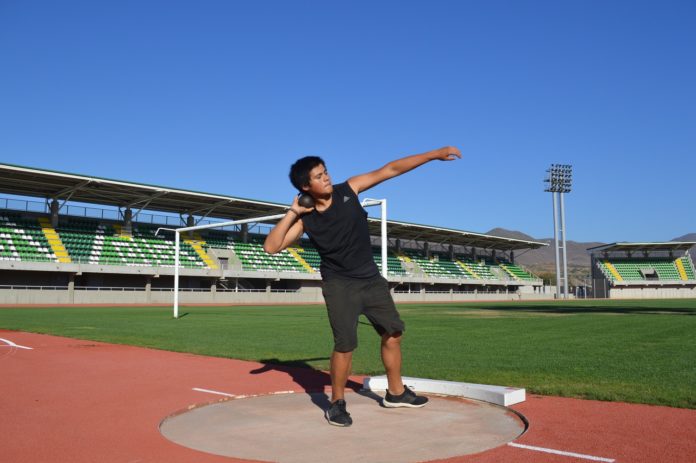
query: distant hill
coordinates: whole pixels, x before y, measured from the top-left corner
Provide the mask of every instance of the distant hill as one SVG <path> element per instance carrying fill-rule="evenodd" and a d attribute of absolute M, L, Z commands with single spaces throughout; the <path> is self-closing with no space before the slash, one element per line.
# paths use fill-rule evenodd
<path fill-rule="evenodd" d="M 531 241 L 540 241 L 531 236 L 519 231 L 515 231 L 509 230 L 502 228 L 495 228 L 485 233 L 486 234 L 501 237 L 507 238 L 524 240 Z"/>
<path fill-rule="evenodd" d="M 690 233 L 673 239 L 670 241 L 692 242 L 696 242 L 696 233 Z M 689 251 L 692 258 L 692 259 L 696 259 L 696 246 L 692 246 Z"/>
<path fill-rule="evenodd" d="M 678 237 L 679 238 L 675 238 L 671 241 L 696 241 L 696 233 L 687 233 L 686 235 Z"/>
<path fill-rule="evenodd" d="M 689 241 L 696 242 L 696 233 L 690 233 L 673 239 L 670 241 L 682 241 L 687 242 Z"/>
<path fill-rule="evenodd" d="M 535 250 L 521 251 L 516 254 L 516 261 L 526 266 L 532 266 L 550 264 L 555 265 L 555 249 L 553 245 L 553 238 L 544 238 L 538 239 L 518 231 L 513 231 L 500 228 L 495 228 L 485 233 L 487 234 L 507 238 L 527 240 L 548 243 L 549 246 Z M 567 248 L 566 251 L 569 266 L 585 266 L 589 268 L 590 264 L 590 257 L 586 250 L 592 247 L 599 246 L 606 243 L 596 242 L 586 242 L 566 241 Z"/>

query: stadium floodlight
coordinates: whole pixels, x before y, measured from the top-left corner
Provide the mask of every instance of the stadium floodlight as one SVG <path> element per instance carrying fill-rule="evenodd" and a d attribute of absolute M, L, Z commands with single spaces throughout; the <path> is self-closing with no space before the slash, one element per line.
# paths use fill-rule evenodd
<path fill-rule="evenodd" d="M 547 171 L 547 178 L 543 181 L 549 184 L 548 185 L 545 190 L 546 192 L 563 193 L 567 193 L 571 191 L 572 181 L 572 165 L 564 164 L 552 164 L 551 166 Z"/>
<path fill-rule="evenodd" d="M 555 252 L 556 264 L 556 297 L 560 299 L 562 283 L 564 298 L 568 299 L 568 283 L 565 216 L 564 205 L 564 193 L 571 193 L 572 183 L 572 165 L 566 164 L 552 164 L 547 171 L 547 176 L 544 181 L 547 185 L 544 191 L 552 193 L 553 211 Z M 562 249 L 563 274 L 561 277 L 561 268 L 559 255 Z M 560 203 L 560 228 L 559 221 L 557 203 L 558 199 Z M 558 235 L 561 235 L 562 246 L 559 247 Z"/>

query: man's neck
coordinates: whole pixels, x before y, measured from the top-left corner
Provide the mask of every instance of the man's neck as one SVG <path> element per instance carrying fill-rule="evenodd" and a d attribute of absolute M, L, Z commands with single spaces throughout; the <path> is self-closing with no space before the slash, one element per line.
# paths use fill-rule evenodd
<path fill-rule="evenodd" d="M 332 198 L 333 196 L 334 195 L 330 194 L 325 197 L 323 197 L 315 198 L 315 208 L 318 212 L 322 212 L 329 208 L 330 207 L 332 203 Z"/>

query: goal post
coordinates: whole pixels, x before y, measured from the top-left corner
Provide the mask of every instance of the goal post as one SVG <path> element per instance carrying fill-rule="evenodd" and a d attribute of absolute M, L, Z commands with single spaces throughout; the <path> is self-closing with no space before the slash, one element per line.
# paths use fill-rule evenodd
<path fill-rule="evenodd" d="M 374 199 L 366 198 L 361 203 L 363 207 L 381 205 L 381 214 L 380 218 L 381 222 L 381 261 L 382 263 L 381 268 L 383 277 L 386 279 L 388 275 L 387 254 L 388 243 L 387 230 L 387 198 L 379 199 Z"/>
<path fill-rule="evenodd" d="M 173 318 L 179 319 L 179 285 L 180 263 L 180 246 L 182 233 L 214 228 L 219 228 L 250 223 L 255 223 L 268 222 L 280 219 L 285 216 L 285 212 L 281 214 L 271 215 L 202 225 L 185 227 L 175 229 L 162 227 L 157 230 L 156 234 L 161 230 L 167 230 L 174 231 L 175 235 L 174 289 L 173 304 Z M 388 274 L 387 263 L 387 211 L 386 207 L 387 203 L 387 199 L 374 199 L 366 198 L 361 203 L 362 207 L 367 207 L 381 205 L 381 244 L 382 274 L 386 279 Z"/>

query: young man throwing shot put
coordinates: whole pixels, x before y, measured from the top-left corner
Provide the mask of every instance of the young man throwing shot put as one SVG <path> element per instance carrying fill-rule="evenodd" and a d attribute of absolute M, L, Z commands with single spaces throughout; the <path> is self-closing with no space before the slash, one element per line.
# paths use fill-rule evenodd
<path fill-rule="evenodd" d="M 377 170 L 349 178 L 346 182 L 333 185 L 323 160 L 318 157 L 304 157 L 291 165 L 290 180 L 300 192 L 312 196 L 314 207 L 301 206 L 296 196 L 290 209 L 267 236 L 264 246 L 266 252 L 272 254 L 282 251 L 295 242 L 306 232 L 321 257 L 322 290 L 334 339 L 330 370 L 332 386 L 331 405 L 326 414 L 329 423 L 338 426 L 350 426 L 352 422 L 344 397 L 345 386 L 351 371 L 352 353 L 358 345 L 357 329 L 359 314 L 364 314 L 381 337 L 381 355 L 388 380 L 388 388 L 383 403 L 387 407 L 423 407 L 428 399 L 417 395 L 403 384 L 401 376 L 401 338 L 405 328 L 392 299 L 387 282 L 381 275 L 374 261 L 367 220 L 367 213 L 360 204 L 358 194 L 384 181 L 405 173 L 432 160 L 451 161 L 461 157 L 461 151 L 450 146 L 395 160 Z"/>

